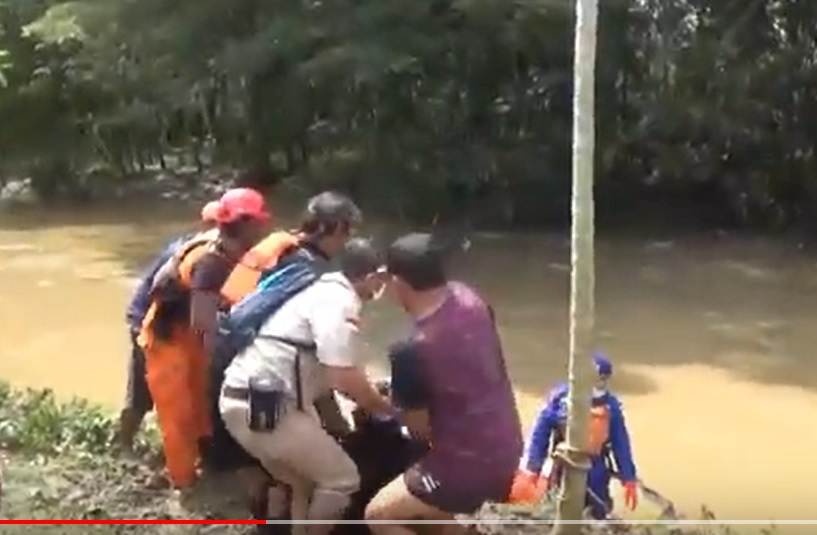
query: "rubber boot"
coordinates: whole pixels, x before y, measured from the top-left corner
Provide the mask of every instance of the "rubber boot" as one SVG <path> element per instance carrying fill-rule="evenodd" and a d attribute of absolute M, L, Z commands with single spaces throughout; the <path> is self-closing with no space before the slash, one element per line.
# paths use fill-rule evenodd
<path fill-rule="evenodd" d="M 250 506 L 252 518 L 255 519 L 287 521 L 291 520 L 290 510 L 289 503 L 290 505 L 291 496 L 289 489 L 280 485 L 270 484 L 266 488 L 261 497 L 256 499 L 251 502 Z M 278 524 L 256 525 L 255 535 L 291 535 L 291 525 L 282 523 Z M 273 494 L 278 495 L 273 498 L 277 503 L 273 504 L 270 499 Z"/>

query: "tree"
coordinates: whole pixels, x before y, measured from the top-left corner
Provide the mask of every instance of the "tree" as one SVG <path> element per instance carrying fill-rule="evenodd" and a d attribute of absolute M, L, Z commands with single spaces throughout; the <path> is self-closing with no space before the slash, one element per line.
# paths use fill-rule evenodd
<path fill-rule="evenodd" d="M 7 51 L 0 49 L 0 87 L 5 87 L 7 84 L 7 80 L 4 73 L 10 66 L 8 58 L 9 55 Z"/>
<path fill-rule="evenodd" d="M 570 332 L 568 415 L 566 445 L 557 453 L 565 468 L 561 494 L 558 501 L 556 533 L 579 534 L 582 526 L 576 523 L 567 525 L 563 521 L 579 521 L 583 518 L 589 460 L 585 453 L 589 431 L 589 420 L 592 390 L 592 370 L 590 357 L 594 340 L 594 209 L 595 81 L 598 0 L 577 0 L 576 5 L 574 68 L 572 214 Z"/>
<path fill-rule="evenodd" d="M 565 0 L 361 0 L 349 3 L 312 0 L 233 0 L 0 0 L 0 50 L 7 50 L 12 63 L 0 68 L 8 83 L 0 89 L 0 174 L 33 177 L 42 191 L 66 196 L 71 179 L 81 188 L 88 170 L 105 170 L 105 180 L 134 176 L 152 168 L 227 167 L 254 171 L 253 176 L 304 178 L 308 187 L 340 187 L 377 201 L 371 207 L 428 221 L 434 214 L 467 211 L 484 222 L 517 225 L 562 224 L 569 220 L 571 53 L 569 39 L 574 4 Z M 733 223 L 779 226 L 817 217 L 817 114 L 817 3 L 810 0 L 726 2 L 707 0 L 605 0 L 599 7 L 597 87 L 597 216 L 623 216 L 622 206 L 660 201 L 683 217 L 699 220 L 703 205 L 719 225 Z"/>

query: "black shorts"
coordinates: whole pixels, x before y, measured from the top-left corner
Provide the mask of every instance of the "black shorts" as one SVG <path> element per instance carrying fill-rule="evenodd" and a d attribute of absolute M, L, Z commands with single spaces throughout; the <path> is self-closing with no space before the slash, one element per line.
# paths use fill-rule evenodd
<path fill-rule="evenodd" d="M 514 476 L 513 472 L 496 477 L 486 477 L 479 481 L 470 480 L 466 482 L 429 469 L 421 461 L 407 470 L 403 475 L 407 488 L 412 495 L 421 501 L 445 512 L 453 514 L 469 514 L 475 512 L 486 502 L 504 502 L 508 497 Z"/>
<path fill-rule="evenodd" d="M 148 386 L 146 378 L 146 372 L 145 355 L 142 349 L 137 342 L 138 332 L 130 331 L 131 349 L 131 353 L 128 364 L 126 392 L 124 408 L 133 411 L 138 414 L 143 415 L 152 410 L 153 406 L 153 401 Z"/>

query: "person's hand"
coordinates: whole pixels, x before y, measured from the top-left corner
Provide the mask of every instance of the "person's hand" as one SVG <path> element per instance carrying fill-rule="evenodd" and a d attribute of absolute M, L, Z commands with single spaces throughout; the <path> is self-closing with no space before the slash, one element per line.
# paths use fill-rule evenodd
<path fill-rule="evenodd" d="M 378 393 L 385 397 L 391 397 L 391 382 L 390 378 L 386 378 L 377 380 L 373 384 L 374 388 L 378 391 Z"/>
<path fill-rule="evenodd" d="M 514 478 L 508 499 L 508 503 L 519 504 L 532 504 L 537 502 L 544 496 L 547 491 L 548 483 L 546 478 L 541 477 L 537 474 L 520 468 L 517 472 Z"/>
<path fill-rule="evenodd" d="M 637 507 L 638 503 L 638 497 L 637 486 L 635 481 L 623 481 L 622 484 L 624 488 L 624 497 L 625 505 L 628 509 L 632 511 Z"/>
<path fill-rule="evenodd" d="M 524 469 L 519 469 L 517 472 L 517 477 L 522 480 L 535 486 L 538 475 L 531 471 Z"/>

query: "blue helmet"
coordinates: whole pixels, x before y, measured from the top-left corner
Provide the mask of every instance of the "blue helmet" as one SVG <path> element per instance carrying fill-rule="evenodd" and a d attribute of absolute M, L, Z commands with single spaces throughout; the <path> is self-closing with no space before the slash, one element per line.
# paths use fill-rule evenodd
<path fill-rule="evenodd" d="M 613 371 L 613 367 L 611 361 L 607 357 L 607 356 L 600 352 L 596 352 L 593 356 L 593 361 L 598 375 L 608 377 L 612 375 Z"/>

